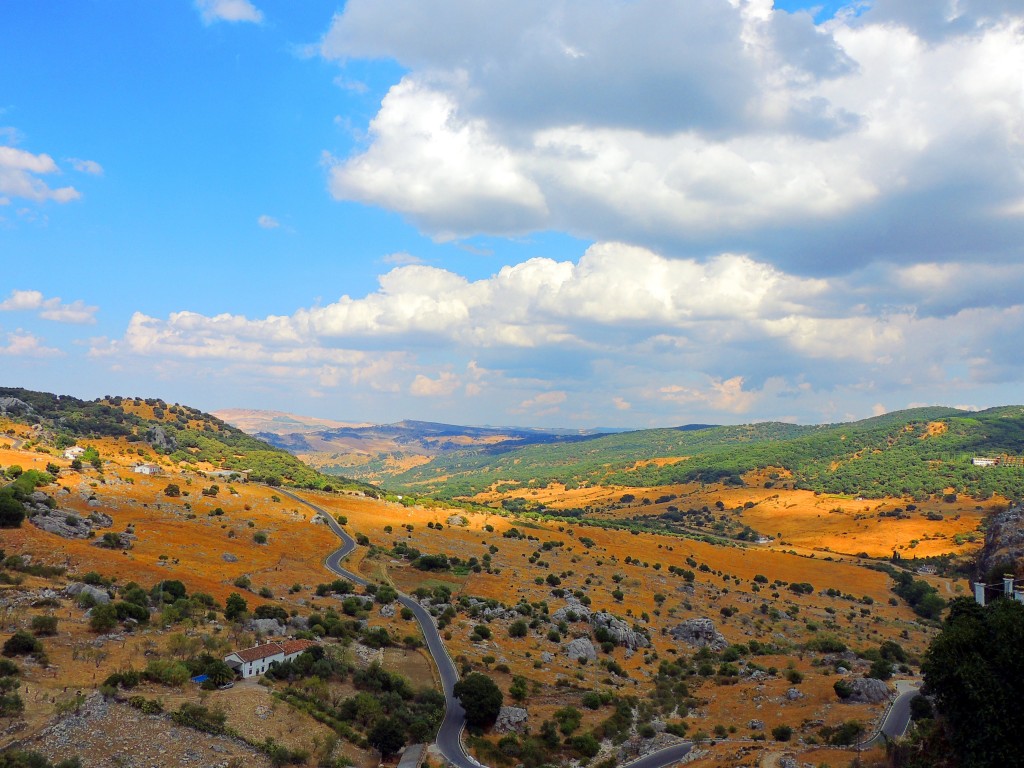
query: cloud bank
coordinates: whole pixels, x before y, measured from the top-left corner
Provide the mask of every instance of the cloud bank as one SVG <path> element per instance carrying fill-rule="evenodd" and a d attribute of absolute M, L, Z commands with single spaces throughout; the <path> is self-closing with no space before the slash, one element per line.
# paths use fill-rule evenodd
<path fill-rule="evenodd" d="M 754 252 L 780 266 L 806 274 L 842 274 L 878 262 L 956 261 L 966 250 L 1002 262 L 1015 260 L 1024 230 L 1024 103 L 1020 75 L 1024 67 L 1024 11 L 1011 2 L 941 4 L 876 0 L 860 15 L 845 14 L 817 27 L 808 13 L 773 10 L 771 0 L 691 0 L 675 3 L 640 0 L 485 2 L 452 0 L 426 5 L 408 0 L 350 0 L 321 41 L 320 54 L 343 65 L 352 60 L 383 58 L 398 61 L 408 72 L 389 91 L 369 127 L 369 144 L 347 157 L 336 158 L 328 176 L 332 195 L 398 211 L 437 239 L 558 229 L 590 239 L 634 242 L 674 255 L 700 255 L 728 250 Z"/>
<path fill-rule="evenodd" d="M 721 254 L 705 261 L 670 258 L 648 249 L 617 243 L 599 243 L 586 250 L 576 262 L 539 258 L 503 268 L 485 279 L 471 280 L 448 270 L 416 263 L 395 268 L 380 277 L 377 291 L 299 310 L 290 315 L 257 318 L 179 312 L 162 319 L 136 312 L 122 338 L 94 343 L 95 357 L 178 360 L 201 369 L 261 370 L 263 376 L 346 392 L 388 392 L 443 402 L 456 411 L 473 397 L 481 410 L 555 423 L 582 420 L 610 423 L 619 417 L 662 424 L 697 416 L 733 421 L 755 418 L 828 419 L 848 413 L 835 403 L 886 400 L 903 406 L 924 389 L 951 398 L 968 389 L 1015 381 L 1024 365 L 1011 349 L 1024 330 L 1024 308 L 1019 299 L 995 306 L 980 292 L 958 291 L 966 265 L 943 265 L 932 270 L 896 267 L 829 280 L 790 274 L 741 254 Z M 993 267 L 988 277 L 1008 285 L 1007 297 L 1024 285 L 1024 265 Z M 886 283 L 888 290 L 873 291 L 876 280 Z"/>

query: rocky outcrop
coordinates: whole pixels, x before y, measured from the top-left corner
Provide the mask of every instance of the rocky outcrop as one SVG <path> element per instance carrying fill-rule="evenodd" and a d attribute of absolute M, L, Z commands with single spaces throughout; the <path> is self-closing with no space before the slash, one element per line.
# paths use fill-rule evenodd
<path fill-rule="evenodd" d="M 51 508 L 52 500 L 44 495 L 48 503 L 38 502 L 31 500 L 25 504 L 27 514 L 31 523 L 40 529 L 67 539 L 83 539 L 95 536 L 96 529 L 112 527 L 113 521 L 110 516 L 99 512 L 95 512 L 86 517 L 81 517 L 74 511 Z M 32 493 L 33 500 L 38 493 Z"/>
<path fill-rule="evenodd" d="M 494 726 L 495 732 L 500 733 L 525 733 L 528 728 L 528 711 L 523 708 L 508 706 L 502 706 Z"/>
<path fill-rule="evenodd" d="M 160 426 L 153 426 L 145 433 L 145 440 L 155 449 L 167 453 L 173 453 L 178 447 L 176 440 L 166 432 L 164 428 Z"/>
<path fill-rule="evenodd" d="M 568 657 L 573 660 L 578 660 L 583 659 L 589 661 L 594 661 L 597 657 L 596 651 L 592 643 L 589 638 L 581 637 L 573 640 L 566 646 L 565 651 Z"/>
<path fill-rule="evenodd" d="M 590 622 L 592 617 L 592 612 L 590 608 L 584 605 L 574 598 L 570 598 L 565 605 L 554 612 L 551 616 L 551 620 L 556 623 L 564 621 L 570 622 L 575 621 L 583 621 Z"/>
<path fill-rule="evenodd" d="M 472 617 L 489 621 L 494 619 L 505 620 L 513 620 L 522 616 L 514 609 L 505 607 L 499 604 L 475 598 L 469 598 L 467 605 L 468 611 Z"/>
<path fill-rule="evenodd" d="M 253 619 L 248 622 L 247 629 L 258 634 L 276 636 L 285 634 L 285 629 L 278 620 L 272 619 Z"/>
<path fill-rule="evenodd" d="M 464 516 L 457 514 L 448 517 L 446 522 L 448 526 L 460 527 L 464 527 L 468 525 L 468 520 Z"/>
<path fill-rule="evenodd" d="M 670 637 L 694 647 L 707 647 L 714 651 L 720 651 L 728 646 L 728 642 L 725 638 L 716 628 L 711 619 L 704 617 L 686 620 L 669 631 Z"/>
<path fill-rule="evenodd" d="M 79 582 L 75 582 L 67 586 L 64 591 L 66 595 L 80 599 L 84 596 L 91 599 L 94 604 L 106 604 L 112 601 L 107 591 L 92 585 Z"/>
<path fill-rule="evenodd" d="M 104 534 L 102 538 L 95 541 L 93 545 L 101 548 L 125 550 L 132 548 L 134 542 L 137 538 L 134 534 L 126 532 L 117 533 L 109 532 Z"/>
<path fill-rule="evenodd" d="M 1009 508 L 990 517 L 986 531 L 985 543 L 977 558 L 976 570 L 978 579 L 984 579 L 989 576 L 993 570 L 1003 570 L 1017 574 L 1024 568 L 1024 505 L 1017 505 Z M 997 582 L 1003 573 L 998 573 L 994 575 Z"/>
<path fill-rule="evenodd" d="M 650 640 L 645 634 L 632 628 L 625 622 L 606 612 L 600 612 L 592 615 L 590 620 L 599 640 L 605 633 L 610 641 L 618 645 L 634 650 L 651 646 Z"/>
<path fill-rule="evenodd" d="M 890 698 L 890 689 L 884 681 L 872 678 L 855 678 L 844 680 L 850 692 L 850 694 L 840 699 L 846 703 L 860 703 L 877 704 L 886 701 Z"/>
<path fill-rule="evenodd" d="M 222 561 L 229 563 L 233 563 L 238 562 L 239 558 L 235 554 L 231 553 L 222 553 Z"/>
<path fill-rule="evenodd" d="M 5 415 L 26 416 L 34 414 L 34 410 L 30 405 L 19 399 L 14 397 L 0 397 L 0 415 Z"/>

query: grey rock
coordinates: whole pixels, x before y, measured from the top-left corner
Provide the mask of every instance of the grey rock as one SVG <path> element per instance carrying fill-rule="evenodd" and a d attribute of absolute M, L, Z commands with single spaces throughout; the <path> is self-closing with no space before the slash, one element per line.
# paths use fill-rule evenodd
<path fill-rule="evenodd" d="M 285 629 L 277 619 L 253 619 L 248 622 L 247 629 L 259 634 L 276 636 L 285 634 Z"/>
<path fill-rule="evenodd" d="M 508 706 L 504 706 L 500 709 L 499 714 L 494 726 L 494 730 L 498 733 L 508 733 L 512 732 L 525 733 L 527 729 L 528 715 L 528 711 L 523 708 Z"/>
<path fill-rule="evenodd" d="M 679 641 L 684 642 L 694 647 L 708 647 L 716 652 L 722 650 L 728 646 L 728 642 L 725 638 L 716 628 L 711 619 L 703 617 L 690 619 L 681 623 L 669 631 L 670 636 Z"/>
<path fill-rule="evenodd" d="M 765 729 L 765 725 L 764 721 L 755 719 L 751 719 L 748 723 L 748 729 L 762 731 Z"/>
<path fill-rule="evenodd" d="M 132 543 L 137 537 L 133 534 L 124 532 L 116 534 L 118 543 L 114 545 L 112 539 L 107 537 L 111 534 L 104 534 L 104 538 L 94 542 L 93 546 L 111 549 L 119 549 L 126 550 L 132 548 Z"/>
<path fill-rule="evenodd" d="M 101 520 L 105 525 L 96 526 L 93 521 L 91 516 L 83 518 L 73 511 L 58 509 L 51 509 L 45 505 L 36 505 L 31 509 L 29 521 L 38 528 L 66 539 L 87 539 L 95 527 L 109 527 L 109 517 L 102 515 Z"/>
<path fill-rule="evenodd" d="M 381 606 L 379 612 L 380 616 L 386 618 L 390 618 L 394 616 L 396 612 L 396 604 L 393 602 Z"/>
<path fill-rule="evenodd" d="M 175 439 L 167 434 L 163 427 L 159 426 L 155 426 L 146 431 L 145 439 L 153 448 L 169 452 L 173 452 L 177 449 L 178 445 Z"/>
<path fill-rule="evenodd" d="M 651 646 L 650 640 L 645 634 L 632 628 L 622 620 L 605 611 L 591 615 L 591 624 L 595 630 L 604 629 L 615 644 L 634 650 Z"/>
<path fill-rule="evenodd" d="M 446 522 L 448 526 L 464 527 L 468 525 L 468 521 L 465 517 L 461 515 L 456 514 L 448 517 Z"/>
<path fill-rule="evenodd" d="M 549 663 L 553 660 L 554 656 L 550 652 L 544 651 L 546 652 L 542 652 L 541 657 L 542 662 Z"/>
<path fill-rule="evenodd" d="M 222 553 L 222 561 L 229 563 L 233 563 L 238 562 L 239 558 L 232 553 Z"/>
<path fill-rule="evenodd" d="M 852 690 L 851 695 L 841 701 L 848 703 L 866 703 L 875 704 L 887 701 L 890 697 L 890 691 L 888 686 L 884 681 L 872 678 L 855 678 L 846 681 Z"/>
<path fill-rule="evenodd" d="M 781 768 L 799 768 L 799 764 L 795 758 L 788 756 L 784 756 L 779 759 L 777 765 Z"/>
<path fill-rule="evenodd" d="M 72 597 L 80 597 L 83 595 L 89 595 L 96 604 L 105 604 L 111 601 L 109 594 L 104 590 L 97 587 L 79 582 L 77 582 L 68 586 L 65 590 L 65 594 Z"/>
<path fill-rule="evenodd" d="M 0 397 L 0 414 L 7 415 L 30 415 L 34 413 L 34 409 L 30 405 L 19 399 L 14 397 Z"/>
<path fill-rule="evenodd" d="M 300 630 L 305 630 L 309 628 L 309 622 L 307 617 L 301 616 L 294 616 L 289 618 L 288 625 L 292 628 Z"/>
<path fill-rule="evenodd" d="M 551 620 L 556 623 L 563 621 L 585 621 L 590 622 L 592 617 L 592 612 L 590 608 L 584 605 L 577 600 L 573 598 L 568 600 L 566 605 L 554 612 L 551 616 Z M 571 618 L 575 615 L 575 619 Z"/>
<path fill-rule="evenodd" d="M 581 637 L 573 640 L 567 645 L 565 651 L 569 658 L 574 660 L 585 659 L 589 661 L 594 661 L 597 657 L 596 651 L 589 638 Z"/>
<path fill-rule="evenodd" d="M 805 695 L 795 687 L 791 687 L 786 691 L 785 696 L 787 700 L 793 701 L 801 699 L 805 697 Z"/>
<path fill-rule="evenodd" d="M 975 566 L 978 578 L 982 578 L 998 565 L 1008 562 L 1015 562 L 1024 557 L 1024 505 L 1015 505 L 988 518 L 984 545 L 978 556 Z"/>

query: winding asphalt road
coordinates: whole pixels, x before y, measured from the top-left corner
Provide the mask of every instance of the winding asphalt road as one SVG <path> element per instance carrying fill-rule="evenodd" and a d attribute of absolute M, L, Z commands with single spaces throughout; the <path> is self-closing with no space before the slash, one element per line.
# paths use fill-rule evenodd
<path fill-rule="evenodd" d="M 461 738 L 465 725 L 465 711 L 453 691 L 458 674 L 428 611 L 414 599 L 400 592 L 397 600 L 412 611 L 423 632 L 427 648 L 438 669 L 446 702 L 446 712 L 436 738 L 436 746 L 446 760 L 458 768 L 487 768 L 464 752 Z M 918 693 L 917 688 L 908 683 L 897 683 L 898 694 L 884 717 L 880 730 L 871 739 L 854 746 L 863 750 L 883 744 L 886 740 L 899 737 L 905 733 L 910 721 L 910 701 Z M 328 511 L 286 490 L 277 488 L 276 492 L 282 493 L 318 513 L 342 542 L 342 546 L 326 558 L 325 567 L 335 574 L 365 587 L 369 581 L 342 567 L 341 562 L 356 548 L 356 543 L 342 528 Z M 627 763 L 622 768 L 665 768 L 684 759 L 694 746 L 692 742 L 681 742 Z"/>
<path fill-rule="evenodd" d="M 438 669 L 446 702 L 445 716 L 436 738 L 436 745 L 445 759 L 458 768 L 485 768 L 463 750 L 461 735 L 465 725 L 465 711 L 452 690 L 458 679 L 458 673 L 427 610 L 414 599 L 399 592 L 398 601 L 412 611 L 423 632 L 427 648 Z M 332 572 L 359 585 L 366 586 L 369 581 L 341 567 L 341 561 L 355 549 L 355 542 L 326 510 L 286 490 L 276 490 L 303 504 L 319 514 L 342 541 L 342 546 L 327 557 L 324 565 Z"/>
<path fill-rule="evenodd" d="M 910 702 L 919 693 L 919 684 L 903 681 L 897 681 L 897 695 L 883 719 L 882 725 L 878 732 L 870 739 L 857 745 L 858 748 L 865 749 L 884 745 L 887 741 L 901 737 L 905 734 L 911 720 L 910 707 Z"/>

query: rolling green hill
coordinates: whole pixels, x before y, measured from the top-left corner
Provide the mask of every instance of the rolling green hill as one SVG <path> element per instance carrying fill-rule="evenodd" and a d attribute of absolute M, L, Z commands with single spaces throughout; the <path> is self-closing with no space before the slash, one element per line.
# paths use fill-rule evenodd
<path fill-rule="evenodd" d="M 941 407 L 910 409 L 852 423 L 812 426 L 768 423 L 689 430 L 657 429 L 603 436 L 579 443 L 528 447 L 495 455 L 479 451 L 457 452 L 398 475 L 387 485 L 397 490 L 451 497 L 471 495 L 495 484 L 506 490 L 555 482 L 643 487 L 698 481 L 741 485 L 746 472 L 767 468 L 792 473 L 793 487 L 870 497 L 939 494 L 950 488 L 979 498 L 997 494 L 1013 498 L 1024 496 L 1024 466 L 973 467 L 971 457 L 1024 454 L 1024 406 L 1007 406 L 974 413 Z M 649 463 L 658 458 L 678 459 L 670 464 Z"/>
<path fill-rule="evenodd" d="M 43 425 L 58 447 L 68 446 L 82 438 L 109 437 L 146 444 L 148 448 L 177 462 L 197 463 L 205 462 L 226 470 L 247 470 L 249 479 L 274 485 L 280 484 L 308 488 L 358 489 L 373 495 L 380 493 L 376 487 L 337 476 L 326 476 L 310 468 L 290 454 L 249 435 L 211 415 L 187 406 L 170 405 L 159 399 L 112 397 L 91 401 L 17 388 L 0 388 L 0 402 L 6 401 L 7 416 L 18 422 Z"/>

